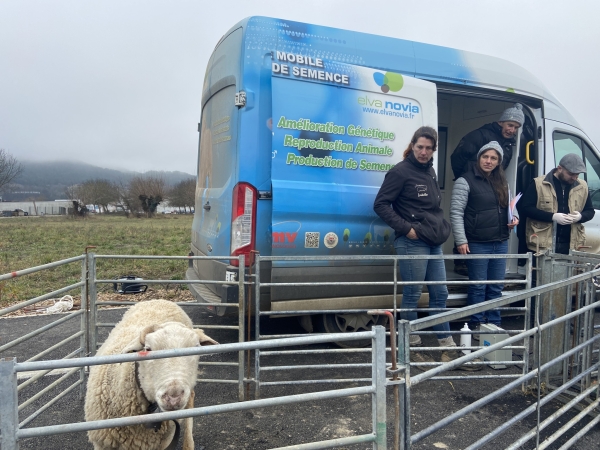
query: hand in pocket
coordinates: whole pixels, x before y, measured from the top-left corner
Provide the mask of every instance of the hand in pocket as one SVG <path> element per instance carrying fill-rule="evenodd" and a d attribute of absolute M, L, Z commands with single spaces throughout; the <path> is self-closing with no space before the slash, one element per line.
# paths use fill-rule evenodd
<path fill-rule="evenodd" d="M 415 230 L 412 227 L 409 232 L 410 233 L 407 233 L 406 237 L 412 240 L 416 240 L 418 239 L 418 235 L 417 235 Z"/>

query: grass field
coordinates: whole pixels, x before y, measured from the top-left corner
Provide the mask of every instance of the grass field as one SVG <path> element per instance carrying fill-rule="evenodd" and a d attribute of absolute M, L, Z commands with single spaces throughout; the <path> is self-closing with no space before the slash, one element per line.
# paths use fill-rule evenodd
<path fill-rule="evenodd" d="M 97 246 L 89 252 L 107 255 L 152 255 L 187 256 L 190 246 L 192 215 L 163 215 L 150 219 L 127 218 L 122 216 L 91 215 L 86 219 L 62 216 L 0 218 L 0 273 L 4 274 L 84 254 L 86 246 Z M 41 295 L 79 281 L 81 274 L 81 263 L 77 262 L 0 283 L 0 308 L 17 301 L 21 301 Z M 98 260 L 98 279 L 112 279 L 124 275 L 132 274 L 147 279 L 183 280 L 188 261 L 148 260 Z M 113 289 L 111 286 L 102 286 L 99 290 Z"/>

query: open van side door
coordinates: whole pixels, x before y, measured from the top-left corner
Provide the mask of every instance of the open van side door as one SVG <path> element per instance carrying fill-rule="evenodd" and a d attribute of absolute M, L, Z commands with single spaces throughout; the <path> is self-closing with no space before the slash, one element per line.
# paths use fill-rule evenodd
<path fill-rule="evenodd" d="M 578 154 L 586 164 L 587 173 L 579 175 L 587 182 L 591 200 L 596 212 L 594 218 L 585 224 L 586 239 L 585 248 L 579 250 L 594 253 L 600 253 L 600 153 L 587 136 L 579 129 L 561 122 L 545 119 L 546 152 L 545 169 L 545 174 L 557 166 L 561 158 L 568 153 Z"/>
<path fill-rule="evenodd" d="M 524 193 L 532 181 L 544 169 L 544 137 L 541 132 L 543 120 L 541 104 L 537 107 L 528 106 L 525 111 L 525 122 L 519 130 L 518 139 L 513 159 L 506 172 L 509 187 L 513 196 Z M 524 217 L 514 233 L 510 234 L 508 254 L 528 253 L 526 240 L 526 221 Z M 524 260 L 518 261 L 514 259 L 507 259 L 507 274 L 518 274 L 518 264 L 524 265 Z"/>
<path fill-rule="evenodd" d="M 373 202 L 388 170 L 403 159 L 402 154 L 416 129 L 426 124 L 437 130 L 437 100 L 435 84 L 404 75 L 358 66 L 305 58 L 301 63 L 281 60 L 280 53 L 274 60 L 272 83 L 272 177 L 273 201 L 271 230 L 273 255 L 353 255 L 392 254 L 394 233 L 373 211 Z"/>

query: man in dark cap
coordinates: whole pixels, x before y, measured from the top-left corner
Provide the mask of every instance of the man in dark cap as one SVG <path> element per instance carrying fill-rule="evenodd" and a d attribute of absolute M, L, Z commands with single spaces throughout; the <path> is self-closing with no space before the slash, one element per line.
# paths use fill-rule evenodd
<path fill-rule="evenodd" d="M 512 158 L 513 150 L 518 130 L 523 124 L 525 119 L 521 103 L 515 103 L 512 107 L 505 109 L 499 118 L 496 122 L 489 123 L 469 133 L 463 137 L 454 151 L 451 156 L 451 166 L 456 180 L 466 172 L 468 172 L 471 166 L 476 164 L 477 154 L 483 146 L 492 141 L 498 142 L 502 148 L 503 152 L 502 165 L 503 169 L 507 168 Z M 467 269 L 465 260 L 455 260 L 455 272 L 460 274 L 467 275 Z M 459 253 L 454 245 L 453 253 Z"/>
<path fill-rule="evenodd" d="M 547 174 L 534 179 L 517 205 L 522 220 L 526 216 L 526 236 L 528 248 L 533 251 L 546 249 L 552 248 L 553 240 L 553 221 L 557 224 L 555 253 L 568 254 L 570 249 L 577 249 L 585 243 L 584 223 L 592 219 L 595 213 L 589 196 L 587 183 L 582 179 L 578 178 L 579 174 L 587 172 L 586 167 L 581 157 L 573 153 L 569 153 L 562 157 L 558 166 Z"/>

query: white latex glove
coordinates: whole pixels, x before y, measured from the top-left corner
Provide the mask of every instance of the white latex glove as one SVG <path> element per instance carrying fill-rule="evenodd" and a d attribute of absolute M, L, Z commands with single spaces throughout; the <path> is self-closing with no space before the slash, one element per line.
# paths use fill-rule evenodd
<path fill-rule="evenodd" d="M 576 223 L 580 221 L 582 216 L 581 216 L 580 212 L 577 212 L 577 211 L 573 213 L 568 214 L 573 218 L 573 223 Z"/>
<path fill-rule="evenodd" d="M 573 216 L 566 214 L 560 213 L 556 213 L 552 215 L 552 220 L 556 222 L 557 224 L 562 225 L 567 225 L 572 224 L 574 220 Z"/>

